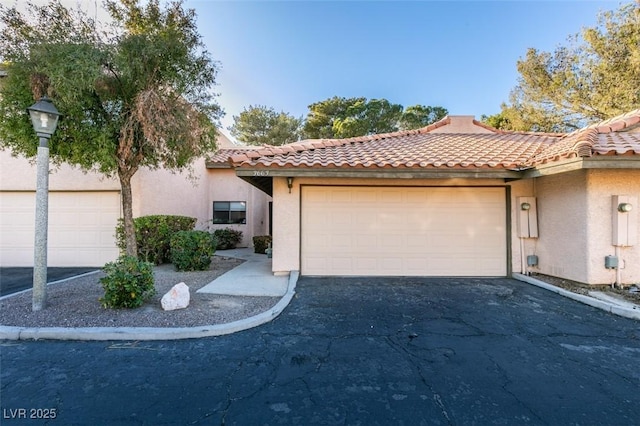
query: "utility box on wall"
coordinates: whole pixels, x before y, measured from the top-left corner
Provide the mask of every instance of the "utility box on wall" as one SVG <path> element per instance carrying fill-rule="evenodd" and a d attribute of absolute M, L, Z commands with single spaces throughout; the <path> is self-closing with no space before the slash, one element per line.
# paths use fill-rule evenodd
<path fill-rule="evenodd" d="M 523 238 L 538 238 L 537 212 L 536 197 L 516 197 L 517 229 L 518 237 Z"/>
<path fill-rule="evenodd" d="M 637 244 L 638 234 L 639 209 L 637 197 L 622 195 L 614 195 L 612 198 L 612 217 L 613 221 L 612 226 L 613 233 L 612 238 L 612 245 L 617 246 L 632 246 Z"/>

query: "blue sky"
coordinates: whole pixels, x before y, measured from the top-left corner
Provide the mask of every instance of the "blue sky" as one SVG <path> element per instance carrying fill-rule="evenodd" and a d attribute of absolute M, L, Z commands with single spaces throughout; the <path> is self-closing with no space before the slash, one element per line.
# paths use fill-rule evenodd
<path fill-rule="evenodd" d="M 567 38 L 587 26 L 595 26 L 599 11 L 618 9 L 619 1 L 348 1 L 222 1 L 188 0 L 185 6 L 196 9 L 199 30 L 210 53 L 222 66 L 218 81 L 219 102 L 227 113 L 222 122 L 225 129 L 233 123 L 233 117 L 250 105 L 264 105 L 298 116 L 306 116 L 308 104 L 334 96 L 380 98 L 407 106 L 418 104 L 446 107 L 452 115 L 496 114 L 517 82 L 516 61 L 524 56 L 528 47 L 549 51 L 567 43 Z"/>

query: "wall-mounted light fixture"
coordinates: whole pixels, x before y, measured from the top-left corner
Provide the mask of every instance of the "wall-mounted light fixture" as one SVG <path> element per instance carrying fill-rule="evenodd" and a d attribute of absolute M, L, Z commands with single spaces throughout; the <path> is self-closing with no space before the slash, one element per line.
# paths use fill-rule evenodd
<path fill-rule="evenodd" d="M 522 202 L 520 206 L 521 210 L 526 211 L 530 210 L 531 206 L 531 204 L 527 202 Z"/>
<path fill-rule="evenodd" d="M 294 178 L 292 177 L 287 177 L 287 184 L 289 191 L 290 194 L 291 192 Z"/>
<path fill-rule="evenodd" d="M 631 212 L 633 208 L 632 204 L 624 202 L 618 205 L 618 211 L 622 213 L 626 213 Z"/>

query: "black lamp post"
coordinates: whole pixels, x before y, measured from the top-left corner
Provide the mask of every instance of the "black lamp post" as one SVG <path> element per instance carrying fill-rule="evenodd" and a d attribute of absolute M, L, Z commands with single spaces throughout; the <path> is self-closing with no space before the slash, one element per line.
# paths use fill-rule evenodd
<path fill-rule="evenodd" d="M 47 259 L 48 206 L 49 147 L 48 142 L 56 128 L 60 114 L 48 97 L 43 96 L 39 101 L 27 109 L 35 131 L 39 139 L 39 145 L 37 151 L 37 171 L 36 194 L 35 229 L 34 262 L 32 311 L 42 310 L 46 305 Z"/>

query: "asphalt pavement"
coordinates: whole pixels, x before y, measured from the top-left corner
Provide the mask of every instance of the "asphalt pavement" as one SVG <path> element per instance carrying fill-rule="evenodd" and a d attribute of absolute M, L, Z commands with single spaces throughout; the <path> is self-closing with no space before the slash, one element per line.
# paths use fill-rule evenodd
<path fill-rule="evenodd" d="M 227 425 L 640 425 L 640 328 L 637 321 L 620 317 L 519 281 L 508 279 L 350 278 L 301 278 L 297 282 L 295 297 L 276 319 L 259 327 L 224 336 L 172 341 L 5 341 L 0 344 L 3 425 L 22 424 Z"/>
<path fill-rule="evenodd" d="M 33 284 L 33 267 L 0 267 L 0 296 L 4 296 L 32 288 Z M 47 270 L 47 284 L 98 270 L 101 268 L 96 267 L 92 268 L 80 267 L 49 267 Z"/>

